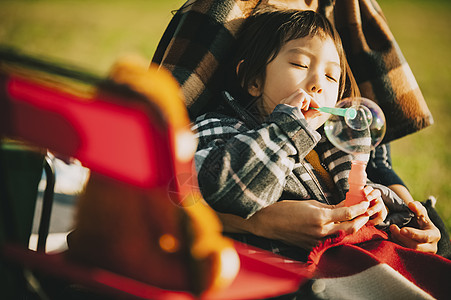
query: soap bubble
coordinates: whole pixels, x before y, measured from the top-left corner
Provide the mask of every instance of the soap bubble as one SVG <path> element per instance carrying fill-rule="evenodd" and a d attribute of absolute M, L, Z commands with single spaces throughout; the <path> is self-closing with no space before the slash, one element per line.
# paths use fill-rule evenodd
<path fill-rule="evenodd" d="M 368 99 L 360 97 L 354 98 L 346 98 L 337 103 L 336 107 L 341 108 L 348 108 L 345 116 L 331 115 L 324 125 L 325 134 L 332 144 L 341 150 L 355 155 L 360 154 L 367 154 L 381 142 L 385 134 L 386 129 L 385 124 L 385 117 L 380 107 L 375 103 Z"/>
<path fill-rule="evenodd" d="M 345 123 L 350 127 L 355 130 L 357 130 L 361 131 L 367 129 L 372 122 L 372 118 L 373 118 L 372 114 L 369 108 L 365 106 L 361 105 L 353 105 L 352 107 L 347 109 L 347 112 L 344 118 Z M 354 112 L 352 114 L 348 113 L 350 111 Z"/>

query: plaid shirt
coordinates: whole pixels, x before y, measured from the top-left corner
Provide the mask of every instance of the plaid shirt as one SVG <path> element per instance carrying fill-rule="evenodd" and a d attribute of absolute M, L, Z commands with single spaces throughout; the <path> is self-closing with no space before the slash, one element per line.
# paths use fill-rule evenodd
<path fill-rule="evenodd" d="M 203 196 L 212 208 L 223 213 L 229 213 L 248 218 L 261 209 L 279 200 L 307 200 L 314 199 L 326 204 L 337 204 L 343 200 L 349 187 L 348 180 L 351 164 L 351 156 L 337 149 L 322 135 L 308 127 L 306 122 L 299 110 L 285 105 L 278 105 L 265 123 L 251 128 L 240 120 L 218 112 L 207 113 L 197 118 L 192 128 L 200 142 L 194 159 L 198 176 L 199 186 Z M 296 260 L 306 261 L 309 251 L 287 245 L 279 241 L 247 234 L 225 234 L 244 243 L 253 245 Z M 383 199 L 390 212 L 383 225 L 385 227 L 393 223 L 403 226 L 413 217 L 401 199 L 386 187 L 368 182 L 372 186 L 381 190 Z M 332 193 L 314 168 L 304 158 L 313 149 L 317 152 L 321 162 L 331 176 L 337 189 Z"/>
<path fill-rule="evenodd" d="M 195 163 L 198 174 L 199 185 L 204 198 L 216 211 L 230 213 L 247 218 L 259 210 L 281 199 L 299 200 L 314 199 L 324 203 L 336 204 L 343 200 L 347 191 L 351 156 L 335 148 L 326 138 L 310 128 L 297 109 L 284 105 L 278 105 L 266 122 L 254 129 L 250 129 L 240 120 L 217 113 L 208 113 L 197 118 L 193 128 L 199 141 L 198 150 L 195 156 Z M 316 150 L 323 164 L 329 171 L 337 187 L 337 193 L 331 194 L 314 168 L 304 158 L 312 149 Z"/>

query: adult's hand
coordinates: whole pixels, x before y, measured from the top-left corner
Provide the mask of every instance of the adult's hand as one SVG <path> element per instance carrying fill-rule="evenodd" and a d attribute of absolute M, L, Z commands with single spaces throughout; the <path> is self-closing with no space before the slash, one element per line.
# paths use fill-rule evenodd
<path fill-rule="evenodd" d="M 347 233 L 353 233 L 357 231 L 368 222 L 369 217 L 366 213 L 371 202 L 365 201 L 350 207 L 345 207 L 342 203 L 335 206 L 326 205 L 314 200 L 303 201 L 286 200 L 275 203 L 259 211 L 246 220 L 236 216 L 230 215 L 218 214 L 223 222 L 225 231 L 236 232 L 247 232 L 259 236 L 280 241 L 307 249 L 311 249 L 318 244 L 320 240 L 341 230 Z"/>
<path fill-rule="evenodd" d="M 411 211 L 415 214 L 419 228 L 409 227 L 404 227 L 400 229 L 397 225 L 390 225 L 390 230 L 394 241 L 406 247 L 424 252 L 433 253 L 437 253 L 437 244 L 441 237 L 440 231 L 433 223 L 428 216 L 426 208 L 418 201 L 414 201 L 407 204 Z"/>
<path fill-rule="evenodd" d="M 387 216 L 388 212 L 383 200 L 381 197 L 381 191 L 370 186 L 366 186 L 363 190 L 366 198 L 370 203 L 370 207 L 368 209 L 366 213 L 370 218 L 368 225 L 377 225 L 383 222 Z"/>

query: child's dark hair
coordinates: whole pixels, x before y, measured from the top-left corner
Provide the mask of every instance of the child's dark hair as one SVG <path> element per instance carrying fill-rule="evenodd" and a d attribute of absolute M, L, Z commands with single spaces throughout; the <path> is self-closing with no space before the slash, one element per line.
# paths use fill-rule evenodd
<path fill-rule="evenodd" d="M 235 67 L 241 62 L 237 74 L 238 81 L 243 89 L 247 91 L 255 81 L 265 82 L 265 73 L 266 67 L 277 55 L 281 49 L 288 41 L 309 36 L 318 36 L 322 38 L 331 37 L 337 49 L 340 59 L 341 75 L 339 83 L 339 89 L 338 100 L 348 96 L 355 96 L 358 92 L 357 86 L 348 66 L 340 37 L 337 32 L 327 19 L 326 17 L 313 11 L 303 11 L 291 9 L 267 9 L 255 13 L 247 18 L 238 37 L 236 55 L 232 62 Z"/>

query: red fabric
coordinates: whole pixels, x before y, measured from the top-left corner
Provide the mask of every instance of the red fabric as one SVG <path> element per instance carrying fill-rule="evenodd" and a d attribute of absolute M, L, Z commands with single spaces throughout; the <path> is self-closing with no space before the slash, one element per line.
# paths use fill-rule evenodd
<path fill-rule="evenodd" d="M 134 108 L 132 102 L 126 107 L 118 104 L 113 98 L 87 99 L 19 78 L 12 77 L 7 84 L 7 91 L 12 101 L 11 106 L 14 117 L 13 134 L 24 138 L 38 146 L 49 148 L 61 155 L 78 158 L 90 169 L 102 174 L 130 184 L 145 188 L 149 188 L 165 184 L 171 179 L 172 169 L 172 162 L 167 129 L 156 126 L 159 122 L 149 122 L 148 118 L 139 106 Z"/>
<path fill-rule="evenodd" d="M 240 258 L 240 270 L 234 282 L 227 289 L 211 295 L 206 295 L 206 299 L 260 299 L 278 296 L 296 292 L 311 276 L 310 272 L 305 268 L 305 264 L 289 260 L 266 251 L 259 250 L 241 243 L 235 242 L 235 248 Z"/>
<path fill-rule="evenodd" d="M 356 274 L 378 264 L 387 264 L 417 286 L 436 298 L 442 299 L 450 296 L 451 292 L 449 282 L 449 277 L 451 274 L 451 261 L 437 255 L 420 252 L 403 247 L 390 241 L 386 233 L 379 230 L 371 226 L 365 226 L 356 233 L 352 235 L 346 235 L 342 232 L 336 237 L 327 241 L 314 249 L 310 255 L 309 260 L 310 268 L 316 278 L 336 278 L 348 276 Z"/>
<path fill-rule="evenodd" d="M 211 300 L 220 299 L 228 300 L 239 299 L 261 299 L 296 292 L 303 283 L 310 278 L 310 274 L 303 264 L 291 261 L 287 263 L 285 259 L 268 252 L 255 250 L 247 245 L 235 243 L 235 247 L 239 255 L 241 263 L 240 271 L 233 283 L 226 289 L 202 295 L 199 299 L 207 299 Z M 32 269 L 36 269 L 51 275 L 60 276 L 94 289 L 101 290 L 107 294 L 120 296 L 131 295 L 145 299 L 195 299 L 194 296 L 184 291 L 178 291 L 166 290 L 137 281 L 103 269 L 73 263 L 64 258 L 64 253 L 48 255 L 24 249 L 20 246 L 6 245 L 2 254 L 11 259 Z"/>

